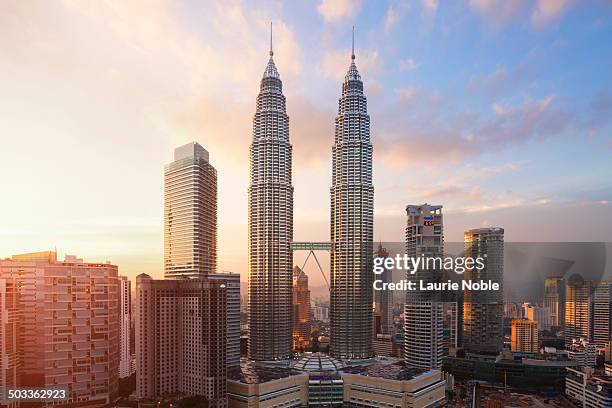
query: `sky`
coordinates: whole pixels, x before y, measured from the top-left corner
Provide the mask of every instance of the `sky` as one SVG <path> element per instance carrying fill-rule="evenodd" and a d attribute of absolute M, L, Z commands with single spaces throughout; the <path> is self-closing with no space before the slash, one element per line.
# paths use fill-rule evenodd
<path fill-rule="evenodd" d="M 465 229 L 484 226 L 504 226 L 507 241 L 612 241 L 612 1 L 533 0 L 397 1 L 170 1 L 5 1 L 0 5 L 0 256 L 57 248 L 58 254 L 75 254 L 89 261 L 112 261 L 130 278 L 143 272 L 162 277 L 163 223 L 163 166 L 172 161 L 174 147 L 195 140 L 207 149 L 218 172 L 219 216 L 219 270 L 239 272 L 246 281 L 248 154 L 259 83 L 268 59 L 269 23 L 274 25 L 274 56 L 286 93 L 294 164 L 294 239 L 328 241 L 333 127 L 342 80 L 350 62 L 351 26 L 356 28 L 356 64 L 362 75 L 369 108 L 374 156 L 375 240 L 402 241 L 404 234 L 406 204 L 444 204 L 446 241 L 461 241 Z M 323 283 L 310 263 L 311 286 Z M 318 254 L 325 267 L 328 255 Z M 294 259 L 301 265 L 304 253 Z"/>

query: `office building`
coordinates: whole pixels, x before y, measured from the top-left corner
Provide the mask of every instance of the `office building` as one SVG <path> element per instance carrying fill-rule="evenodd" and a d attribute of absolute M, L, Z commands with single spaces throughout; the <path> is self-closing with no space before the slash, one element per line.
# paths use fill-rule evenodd
<path fill-rule="evenodd" d="M 332 171 L 330 227 L 330 240 L 332 247 L 330 254 L 330 354 L 337 358 L 361 359 L 373 356 L 372 339 L 372 294 L 373 275 L 372 270 L 374 209 L 374 187 L 372 181 L 372 145 L 370 139 L 370 119 L 367 109 L 367 100 L 364 94 L 363 82 L 355 64 L 354 46 L 350 65 L 344 79 L 336 117 L 334 143 L 332 149 Z"/>
<path fill-rule="evenodd" d="M 386 290 L 381 290 L 377 291 L 374 291 L 374 322 L 373 335 L 375 339 L 378 334 L 390 335 L 395 333 L 394 327 L 393 306 L 393 292 Z M 389 283 L 393 282 L 392 270 L 385 268 L 385 270 L 376 277 L 384 283 Z M 379 258 L 386 258 L 390 255 L 380 243 L 374 255 Z"/>
<path fill-rule="evenodd" d="M 545 279 L 545 285 L 543 301 L 543 306 L 549 309 L 551 326 L 562 327 L 565 321 L 565 281 L 563 277 L 556 277 L 552 276 Z"/>
<path fill-rule="evenodd" d="M 600 281 L 595 288 L 593 296 L 593 343 L 601 350 L 605 350 L 606 346 L 611 340 L 611 333 L 612 327 L 611 323 L 612 315 L 612 281 Z"/>
<path fill-rule="evenodd" d="M 406 364 L 410 367 L 422 369 L 441 368 L 444 349 L 444 304 L 440 293 L 436 291 L 413 290 L 406 292 L 406 302 L 404 310 L 404 357 Z M 430 258 L 443 257 L 444 251 L 443 222 L 442 205 L 423 204 L 406 206 L 407 215 L 406 238 L 406 254 L 410 257 L 426 257 Z M 441 265 L 435 266 L 423 267 L 416 271 L 407 271 L 407 280 L 415 282 L 419 288 L 419 281 L 431 283 L 442 281 L 443 272 Z"/>
<path fill-rule="evenodd" d="M 512 319 L 511 340 L 511 351 L 516 352 L 537 353 L 539 348 L 538 339 L 538 325 L 537 321 L 522 319 Z"/>
<path fill-rule="evenodd" d="M 566 346 L 572 344 L 573 340 L 584 339 L 588 341 L 592 341 L 592 319 L 593 315 L 592 292 L 592 282 L 584 279 L 577 274 L 571 276 L 568 280 L 566 286 L 565 321 L 564 329 L 565 341 Z"/>
<path fill-rule="evenodd" d="M 585 339 L 573 339 L 571 343 L 566 347 L 568 358 L 577 362 L 578 367 L 595 367 L 597 358 L 597 348 L 595 344 L 589 342 Z"/>
<path fill-rule="evenodd" d="M 525 317 L 529 320 L 537 322 L 539 330 L 549 330 L 551 327 L 551 320 L 550 322 L 551 315 L 550 311 L 548 307 L 542 307 L 532 304 L 528 304 L 525 308 Z"/>
<path fill-rule="evenodd" d="M 120 315 L 119 319 L 120 325 L 120 345 L 119 378 L 127 378 L 135 372 L 135 368 L 130 347 L 131 339 L 132 302 L 131 283 L 127 276 L 119 276 L 120 310 L 119 309 Z"/>
<path fill-rule="evenodd" d="M 464 276 L 465 281 L 491 281 L 499 284 L 500 289 L 483 291 L 469 290 L 464 290 L 463 339 L 463 346 L 467 352 L 482 354 L 497 354 L 502 350 L 503 346 L 503 278 L 504 246 L 504 229 L 497 227 L 467 230 L 464 234 L 465 257 L 482 258 L 485 264 L 484 268 L 479 270 L 475 267 L 466 269 Z"/>
<path fill-rule="evenodd" d="M 100 406 L 114 403 L 118 396 L 120 340 L 120 298 L 117 266 L 106 263 L 89 263 L 68 254 L 63 261 L 58 261 L 55 252 L 40 252 L 31 254 L 18 255 L 0 261 L 0 279 L 3 283 L 3 318 L 6 322 L 2 330 L 3 344 L 9 346 L 0 352 L 7 365 L 1 368 L 10 375 L 3 382 L 11 382 L 15 380 L 11 367 L 16 367 L 17 384 L 21 387 L 58 388 L 68 390 L 69 399 L 57 404 L 75 406 Z"/>
<path fill-rule="evenodd" d="M 192 278 L 205 276 L 216 271 L 217 265 L 217 176 L 215 168 L 209 163 L 209 153 L 195 141 L 174 149 L 174 162 L 165 166 L 164 175 L 164 269 L 166 278 Z"/>
<path fill-rule="evenodd" d="M 270 57 L 262 78 L 253 121 L 253 139 L 250 149 L 250 183 L 248 191 L 248 254 L 249 276 L 248 286 L 249 300 L 249 358 L 253 360 L 280 360 L 290 358 L 292 349 L 292 279 L 293 253 L 290 245 L 293 238 L 292 148 L 289 138 L 289 118 L 286 112 L 286 100 L 282 90 L 282 83 L 273 59 L 272 43 L 270 45 Z"/>
<path fill-rule="evenodd" d="M 151 400 L 164 395 L 201 396 L 207 398 L 210 407 L 227 407 L 227 368 L 226 364 L 227 340 L 227 284 L 222 281 L 205 278 L 178 280 L 155 280 L 145 274 L 139 274 L 136 280 L 136 352 L 137 356 L 136 379 L 136 393 L 140 400 Z"/>
<path fill-rule="evenodd" d="M 22 340 L 20 331 L 22 327 L 23 320 L 23 311 L 20 305 L 20 297 L 17 277 L 8 277 L 0 279 L 0 390 L 15 388 L 19 387 L 20 349 Z M 4 392 L 0 396 L 0 406 L 12 407 L 17 406 L 17 402 L 8 400 Z"/>
<path fill-rule="evenodd" d="M 214 281 L 218 281 L 226 286 L 227 294 L 227 303 L 226 307 L 227 323 L 227 343 L 226 362 L 228 367 L 234 367 L 240 365 L 240 338 L 241 334 L 240 319 L 240 274 L 228 272 L 220 272 L 208 275 L 208 279 Z"/>
<path fill-rule="evenodd" d="M 293 270 L 293 328 L 292 332 L 293 338 L 293 351 L 304 351 L 311 345 L 311 326 L 310 321 L 311 317 L 310 302 L 310 291 L 308 287 L 308 276 L 296 265 Z"/>

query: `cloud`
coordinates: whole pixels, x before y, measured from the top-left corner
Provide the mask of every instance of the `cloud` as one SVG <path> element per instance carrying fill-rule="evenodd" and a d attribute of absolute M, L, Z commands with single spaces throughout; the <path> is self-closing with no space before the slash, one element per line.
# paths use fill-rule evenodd
<path fill-rule="evenodd" d="M 387 10 L 387 12 L 385 18 L 385 32 L 389 32 L 397 23 L 399 16 L 397 11 L 391 4 Z"/>
<path fill-rule="evenodd" d="M 569 8 L 572 4 L 571 0 L 537 0 L 536 6 L 531 15 L 531 24 L 537 28 L 541 28 L 559 21 L 562 16 Z"/>
<path fill-rule="evenodd" d="M 516 0 L 512 1 L 500 0 L 470 0 L 470 8 L 482 17 L 488 26 L 496 30 L 500 30 L 518 18 L 524 11 L 528 3 L 526 0 Z"/>
<path fill-rule="evenodd" d="M 476 112 L 465 111 L 456 107 L 448 100 L 426 92 L 407 89 L 400 92 L 396 102 L 376 116 L 375 143 L 378 155 L 383 157 L 382 161 L 388 165 L 403 166 L 407 163 L 458 162 L 467 157 L 476 156 L 484 152 L 494 152 L 507 146 L 517 144 L 532 139 L 543 139 L 568 135 L 580 125 L 578 119 L 571 113 L 554 104 L 554 96 L 550 95 L 538 100 L 527 100 L 519 105 L 506 105 L 498 104 L 495 115 L 486 115 Z M 418 104 L 414 103 L 416 95 L 420 95 Z"/>
<path fill-rule="evenodd" d="M 334 23 L 339 22 L 357 15 L 361 7 L 361 0 L 322 0 L 317 7 L 317 10 L 322 17 L 328 22 Z"/>
<path fill-rule="evenodd" d="M 408 58 L 403 59 L 400 63 L 400 70 L 404 71 L 408 70 L 412 70 L 416 68 L 418 66 L 417 65 L 413 58 L 408 57 Z"/>
<path fill-rule="evenodd" d="M 471 78 L 469 82 L 469 88 L 473 91 L 480 91 L 490 96 L 494 96 L 502 93 L 506 94 L 518 91 L 524 92 L 527 89 L 538 79 L 538 75 L 532 67 L 532 62 L 535 57 L 535 53 L 531 52 L 513 67 L 509 68 L 502 66 L 485 75 L 476 75 Z"/>

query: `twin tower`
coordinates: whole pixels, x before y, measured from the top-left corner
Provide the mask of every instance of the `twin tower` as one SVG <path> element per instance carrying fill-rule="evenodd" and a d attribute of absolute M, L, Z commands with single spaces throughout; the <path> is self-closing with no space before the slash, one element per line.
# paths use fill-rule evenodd
<path fill-rule="evenodd" d="M 251 360 L 261 361 L 284 360 L 292 356 L 292 324 L 293 212 L 292 149 L 289 136 L 289 118 L 286 111 L 286 99 L 282 91 L 282 82 L 273 58 L 272 42 L 270 42 L 270 57 L 262 78 L 253 121 L 253 139 L 250 149 L 250 183 L 248 193 L 248 212 L 249 236 L 248 257 L 249 356 Z M 335 125 L 334 143 L 332 150 L 332 184 L 330 190 L 330 324 L 330 355 L 348 360 L 372 357 L 372 301 L 373 209 L 374 189 L 372 181 L 372 145 L 370 139 L 370 120 L 367 110 L 367 101 L 363 91 L 363 82 L 355 64 L 353 34 L 353 49 L 349 68 L 344 79 Z"/>

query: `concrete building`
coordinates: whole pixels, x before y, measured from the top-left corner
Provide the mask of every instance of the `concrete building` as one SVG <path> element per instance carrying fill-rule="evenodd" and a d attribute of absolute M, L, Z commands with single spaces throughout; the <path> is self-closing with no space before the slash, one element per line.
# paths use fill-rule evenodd
<path fill-rule="evenodd" d="M 292 147 L 289 138 L 289 118 L 286 112 L 286 100 L 282 90 L 282 82 L 274 62 L 271 42 L 270 47 L 270 57 L 262 78 L 253 121 L 253 138 L 250 150 L 250 183 L 248 191 L 248 210 L 249 240 L 248 255 L 249 277 L 248 283 L 249 305 L 249 358 L 253 360 L 280 360 L 290 358 L 292 349 L 292 281 L 293 253 L 290 245 L 293 239 Z"/>
<path fill-rule="evenodd" d="M 567 368 L 565 393 L 568 398 L 574 402 L 577 406 L 585 408 L 612 408 L 612 376 L 600 374 L 596 374 L 594 370 L 589 368 Z"/>
<path fill-rule="evenodd" d="M 595 344 L 591 343 L 584 339 L 574 339 L 571 344 L 566 347 L 568 358 L 572 360 L 576 361 L 579 367 L 595 367 L 597 362 L 597 348 Z"/>
<path fill-rule="evenodd" d="M 605 350 L 606 346 L 612 339 L 612 326 L 611 322 L 612 318 L 612 281 L 603 281 L 598 283 L 594 290 L 593 299 L 593 342 L 601 351 Z"/>
<path fill-rule="evenodd" d="M 1 354 L 7 366 L 3 366 L 4 382 L 16 381 L 11 368 L 16 367 L 16 380 L 19 387 L 62 388 L 69 390 L 69 398 L 57 405 L 84 406 L 100 406 L 114 403 L 118 396 L 120 337 L 120 298 L 117 266 L 106 263 L 88 263 L 73 256 L 66 256 L 65 261 L 58 261 L 55 252 L 40 252 L 31 254 L 17 255 L 0 262 L 0 279 L 3 283 L 3 322 Z M 14 346 L 18 351 L 15 355 Z"/>
<path fill-rule="evenodd" d="M 175 149 L 173 162 L 165 166 L 164 175 L 164 270 L 166 278 L 192 278 L 205 276 L 216 271 L 217 267 L 217 174 L 215 168 L 210 164 L 208 151 L 196 142 L 192 142 Z"/>
<path fill-rule="evenodd" d="M 406 364 L 410 367 L 427 370 L 434 368 L 441 368 L 444 348 L 443 340 L 444 334 L 444 305 L 440 292 L 432 291 L 415 290 L 406 292 L 406 303 L 404 309 L 404 357 Z M 410 257 L 443 257 L 444 252 L 443 221 L 442 206 L 426 204 L 420 205 L 408 205 L 406 209 L 407 215 L 406 238 L 406 254 Z M 418 286 L 421 280 L 432 283 L 441 281 L 443 276 L 442 269 L 422 267 L 417 271 L 407 271 L 406 280 L 415 282 Z"/>
<path fill-rule="evenodd" d="M 308 374 L 286 368 L 259 366 L 251 362 L 229 370 L 227 386 L 229 408 L 267 408 L 282 407 L 287 408 L 308 406 Z"/>
<path fill-rule="evenodd" d="M 227 341 L 227 285 L 224 281 L 205 278 L 182 280 L 155 280 L 145 274 L 140 274 L 136 280 L 137 315 L 136 322 L 136 349 L 137 359 L 136 382 L 136 392 L 139 399 L 144 400 L 154 399 L 162 395 L 175 396 L 205 396 L 211 407 L 227 407 L 227 367 L 226 363 Z"/>
<path fill-rule="evenodd" d="M 525 308 L 525 317 L 529 320 L 537 322 L 538 330 L 549 330 L 551 327 L 550 315 L 550 311 L 547 307 L 543 307 L 531 304 L 528 304 Z"/>
<path fill-rule="evenodd" d="M 437 407 L 445 404 L 445 382 L 441 371 L 437 370 L 424 371 L 412 368 L 406 367 L 402 361 L 390 364 L 376 364 L 346 368 L 342 373 L 342 379 L 344 383 L 344 399 L 346 406 L 372 407 Z"/>
<path fill-rule="evenodd" d="M 563 277 L 556 277 L 552 276 L 546 278 L 544 285 L 545 286 L 543 300 L 543 306 L 549 309 L 551 326 L 562 327 L 565 322 L 565 281 Z"/>
<path fill-rule="evenodd" d="M 566 346 L 571 344 L 575 339 L 584 339 L 588 341 L 592 341 L 592 319 L 593 315 L 592 292 L 593 286 L 591 281 L 584 280 L 580 275 L 573 275 L 568 280 L 566 286 L 565 321 L 564 329 L 565 341 Z"/>
<path fill-rule="evenodd" d="M 228 374 L 228 396 L 230 408 L 237 407 L 356 407 L 411 407 L 418 408 L 442 406 L 445 401 L 445 382 L 439 370 L 425 371 L 406 367 L 402 360 L 380 358 L 369 360 L 353 360 L 354 365 L 348 365 L 332 357 L 318 353 L 305 353 L 303 357 L 287 366 L 264 366 L 251 363 L 243 363 L 241 367 L 230 370 Z"/>
<path fill-rule="evenodd" d="M 537 353 L 539 348 L 538 339 L 538 325 L 537 321 L 522 319 L 512 319 L 511 340 L 511 351 L 516 352 Z"/>
<path fill-rule="evenodd" d="M 330 217 L 330 240 L 332 247 L 330 254 L 330 353 L 333 357 L 356 359 L 368 358 L 373 355 L 372 342 L 372 321 L 373 277 L 372 270 L 374 207 L 374 187 L 372 181 L 372 146 L 370 138 L 370 120 L 362 79 L 355 64 L 355 55 L 353 49 L 350 65 L 344 79 L 335 122 L 334 144 L 332 148 L 332 175 Z"/>
<path fill-rule="evenodd" d="M 394 327 L 393 308 L 393 295 L 392 291 L 384 290 L 374 291 L 374 323 L 373 332 L 374 340 L 378 334 L 390 335 L 395 333 Z M 384 283 L 389 283 L 393 282 L 392 269 L 385 269 L 383 273 L 376 278 L 379 279 Z M 389 256 L 389 252 L 379 244 L 374 256 L 380 258 L 385 258 Z"/>
<path fill-rule="evenodd" d="M 23 309 L 20 305 L 20 296 L 19 291 L 18 278 L 14 276 L 12 277 L 0 278 L 0 390 L 5 390 L 11 388 L 17 388 L 19 385 L 19 371 L 21 362 L 20 355 L 20 349 L 22 341 L 20 331 L 23 321 Z M 13 407 L 17 406 L 17 402 L 7 400 L 4 391 L 0 397 L 0 406 Z"/>
<path fill-rule="evenodd" d="M 311 341 L 311 326 L 310 291 L 308 287 L 308 276 L 296 265 L 293 270 L 293 294 L 292 298 L 293 308 L 293 327 L 292 331 L 293 343 L 293 351 L 303 351 L 310 347 Z"/>
<path fill-rule="evenodd" d="M 131 282 L 127 276 L 119 276 L 120 308 L 120 345 L 119 378 L 127 378 L 135 372 L 135 367 L 133 363 L 132 355 L 130 347 L 132 311 L 132 305 Z"/>
<path fill-rule="evenodd" d="M 468 268 L 464 274 L 464 281 L 490 280 L 500 285 L 500 290 L 474 291 L 464 290 L 463 345 L 466 351 L 473 353 L 488 354 L 497 354 L 502 350 L 503 346 L 503 278 L 504 248 L 504 229 L 497 227 L 467 230 L 464 234 L 465 256 L 468 257 L 485 259 L 485 268 L 481 270 L 475 268 Z"/>
<path fill-rule="evenodd" d="M 208 275 L 208 279 L 219 282 L 226 285 L 227 295 L 227 307 L 226 311 L 227 319 L 227 355 L 226 362 L 228 367 L 234 367 L 240 365 L 240 338 L 241 334 L 240 315 L 241 302 L 240 297 L 240 273 L 219 272 Z"/>

